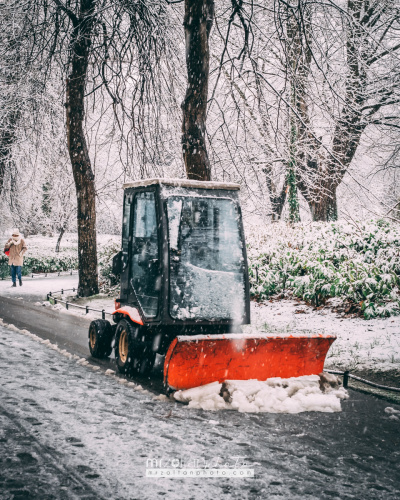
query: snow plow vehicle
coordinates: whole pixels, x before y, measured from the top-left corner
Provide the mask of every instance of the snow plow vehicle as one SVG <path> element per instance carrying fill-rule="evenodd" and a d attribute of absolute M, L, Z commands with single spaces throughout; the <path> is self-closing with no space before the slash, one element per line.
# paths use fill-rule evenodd
<path fill-rule="evenodd" d="M 164 355 L 164 383 L 167 390 L 187 389 L 216 381 L 253 379 L 262 380 L 272 377 L 291 377 L 322 373 L 326 353 L 335 337 L 323 336 L 274 336 L 266 334 L 242 334 L 242 326 L 250 323 L 249 283 L 245 242 L 239 198 L 239 184 L 186 180 L 151 179 L 124 184 L 122 239 L 122 249 L 113 259 L 113 272 L 121 276 L 121 289 L 113 315 L 114 325 L 105 320 L 94 320 L 89 327 L 89 346 L 92 357 L 109 357 L 114 346 L 115 359 L 120 374 L 150 374 L 157 354 Z"/>

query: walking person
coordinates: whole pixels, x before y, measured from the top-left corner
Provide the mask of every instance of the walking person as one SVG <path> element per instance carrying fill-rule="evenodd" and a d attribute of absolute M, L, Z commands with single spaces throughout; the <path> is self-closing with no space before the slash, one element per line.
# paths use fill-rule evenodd
<path fill-rule="evenodd" d="M 6 242 L 4 249 L 5 254 L 8 255 L 9 263 L 11 270 L 12 287 L 16 287 L 16 281 L 18 275 L 19 285 L 22 286 L 22 279 L 21 270 L 23 263 L 23 256 L 27 249 L 26 244 L 24 240 L 21 236 L 18 229 L 14 229 L 12 233 L 12 237 Z"/>

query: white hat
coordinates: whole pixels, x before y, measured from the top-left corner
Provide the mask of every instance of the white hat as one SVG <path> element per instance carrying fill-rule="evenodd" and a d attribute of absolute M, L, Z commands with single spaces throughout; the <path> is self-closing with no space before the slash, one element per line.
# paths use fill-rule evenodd
<path fill-rule="evenodd" d="M 19 230 L 16 228 L 14 228 L 12 232 L 13 237 L 14 235 L 16 236 L 20 236 Z"/>

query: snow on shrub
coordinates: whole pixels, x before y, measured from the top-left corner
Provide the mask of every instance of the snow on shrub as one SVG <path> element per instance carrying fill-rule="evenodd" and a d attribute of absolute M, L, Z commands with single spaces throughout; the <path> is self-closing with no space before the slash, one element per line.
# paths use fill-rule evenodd
<path fill-rule="evenodd" d="M 395 315 L 400 313 L 400 227 L 378 219 L 378 221 L 350 224 L 345 222 L 327 223 L 295 224 L 291 226 L 281 223 L 274 223 L 258 232 L 253 229 L 248 238 L 249 271 L 252 296 L 261 299 L 265 299 L 278 293 L 288 292 L 318 307 L 331 297 L 338 297 L 359 307 L 365 319 Z"/>
<path fill-rule="evenodd" d="M 121 243 L 109 239 L 109 242 L 102 246 L 98 254 L 99 276 L 99 282 L 100 288 L 103 293 L 114 292 L 117 294 L 119 288 L 120 280 L 120 275 L 115 275 L 112 271 L 112 267 L 113 257 L 120 251 L 121 247 Z"/>

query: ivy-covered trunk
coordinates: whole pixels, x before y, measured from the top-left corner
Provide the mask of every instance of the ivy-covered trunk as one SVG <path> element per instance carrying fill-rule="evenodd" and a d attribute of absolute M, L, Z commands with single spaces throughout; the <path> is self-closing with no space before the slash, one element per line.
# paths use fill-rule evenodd
<path fill-rule="evenodd" d="M 96 232 L 95 183 L 83 127 L 84 115 L 84 98 L 89 60 L 89 53 L 94 21 L 94 11 L 96 4 L 96 0 L 81 0 L 80 18 L 75 22 L 71 41 L 71 50 L 72 56 L 71 71 L 66 84 L 66 116 L 68 147 L 75 182 L 77 198 L 78 246 L 79 258 L 79 275 L 78 294 L 85 297 L 98 293 L 97 249 Z"/>
<path fill-rule="evenodd" d="M 187 90 L 182 106 L 183 113 L 182 134 L 182 147 L 187 177 L 191 179 L 206 181 L 211 180 L 211 170 L 205 142 L 206 118 L 209 72 L 209 36 L 213 22 L 214 8 L 214 0 L 185 0 L 185 15 L 184 20 L 186 51 L 186 61 L 188 77 Z"/>
<path fill-rule="evenodd" d="M 308 73 L 309 61 L 304 57 L 301 33 L 298 27 L 296 18 L 288 5 L 287 7 L 287 69 L 290 87 L 289 131 L 288 129 L 289 141 L 289 158 L 286 169 L 286 178 L 289 212 L 289 221 L 292 223 L 299 222 L 300 218 L 299 211 L 297 179 L 297 170 L 302 156 L 298 143 L 302 137 L 304 124 L 301 123 L 298 118 L 300 114 L 299 109 L 304 107 L 305 103 L 303 97 Z"/>
<path fill-rule="evenodd" d="M 288 195 L 289 217 L 289 221 L 292 223 L 299 222 L 300 220 L 298 197 L 297 187 L 296 172 L 296 141 L 297 137 L 296 130 L 295 121 L 292 117 L 291 121 L 292 123 L 290 129 L 290 146 L 289 144 L 290 152 L 289 150 L 290 157 L 289 162 L 287 167 L 286 180 Z"/>

